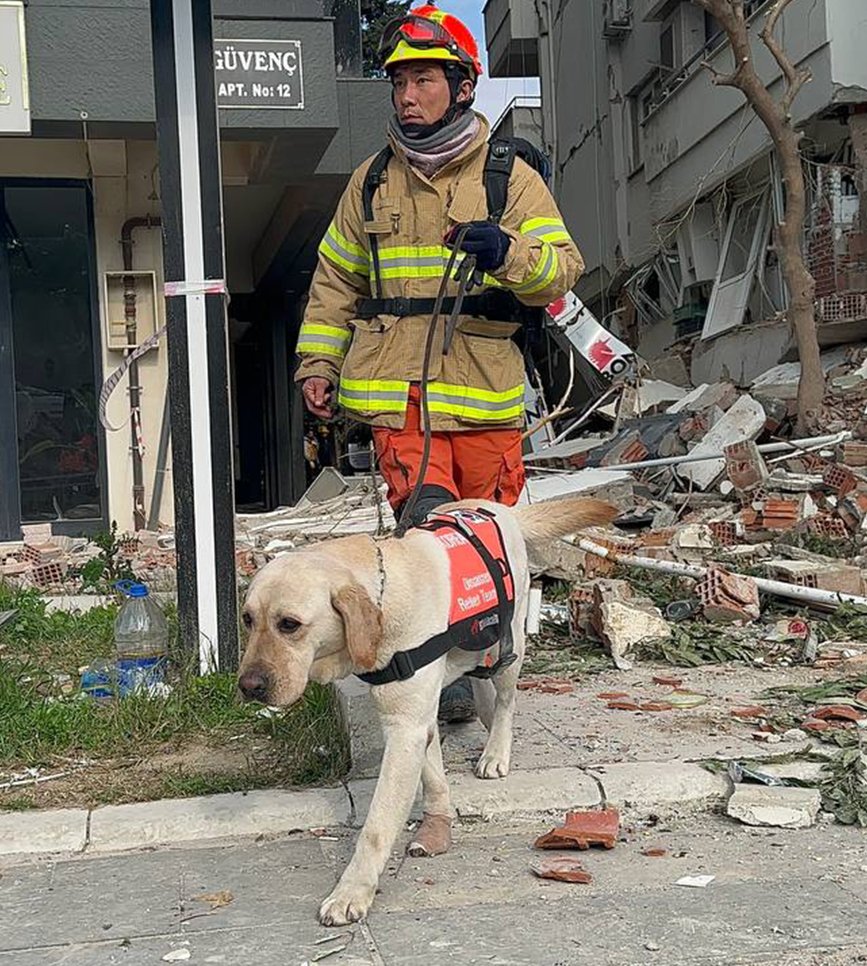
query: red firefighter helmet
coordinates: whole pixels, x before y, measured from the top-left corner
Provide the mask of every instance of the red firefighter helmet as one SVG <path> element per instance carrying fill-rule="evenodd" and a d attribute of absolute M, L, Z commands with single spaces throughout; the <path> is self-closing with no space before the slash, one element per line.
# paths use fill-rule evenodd
<path fill-rule="evenodd" d="M 422 60 L 433 60 L 457 63 L 467 68 L 474 83 L 483 72 L 477 43 L 471 32 L 461 20 L 431 4 L 424 4 L 409 11 L 406 15 L 393 19 L 386 24 L 379 45 L 379 52 L 383 60 L 383 67 L 389 69 L 401 63 Z"/>

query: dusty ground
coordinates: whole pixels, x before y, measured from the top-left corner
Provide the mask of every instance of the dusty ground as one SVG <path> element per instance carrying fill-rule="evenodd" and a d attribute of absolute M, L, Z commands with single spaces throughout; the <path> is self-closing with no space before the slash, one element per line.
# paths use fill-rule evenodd
<path fill-rule="evenodd" d="M 582 678 L 570 694 L 548 694 L 529 690 L 520 692 L 515 727 L 514 767 L 533 768 L 566 765 L 584 766 L 625 761 L 648 761 L 753 758 L 790 752 L 805 746 L 803 740 L 764 744 L 751 737 L 755 726 L 732 716 L 732 709 L 761 705 L 785 722 L 790 702 L 765 696 L 766 689 L 784 686 L 805 686 L 846 676 L 841 668 L 821 670 L 801 667 L 759 669 L 732 665 L 714 665 L 683 669 L 666 665 L 641 663 L 631 671 L 610 670 Z M 652 683 L 654 676 L 676 677 L 682 680 L 682 688 L 708 696 L 707 703 L 697 708 L 657 712 L 635 712 L 609 709 L 599 694 L 622 692 L 639 701 L 663 701 L 673 688 Z M 445 729 L 443 744 L 446 764 L 458 768 L 477 758 L 484 741 L 484 731 L 479 723 Z M 790 723 L 798 724 L 798 713 Z"/>

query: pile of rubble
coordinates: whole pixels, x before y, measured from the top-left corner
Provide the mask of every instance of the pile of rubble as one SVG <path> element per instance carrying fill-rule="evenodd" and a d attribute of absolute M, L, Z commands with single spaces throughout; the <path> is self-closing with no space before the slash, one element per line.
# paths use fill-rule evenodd
<path fill-rule="evenodd" d="M 658 612 L 625 584 L 601 584 L 626 562 L 682 578 L 698 615 L 709 621 L 748 624 L 760 618 L 760 594 L 779 596 L 779 584 L 801 589 L 784 597 L 827 609 L 847 597 L 858 603 L 865 594 L 862 549 L 867 519 L 867 350 L 836 347 L 822 356 L 828 388 L 822 437 L 787 441 L 795 414 L 800 365 L 788 362 L 761 375 L 746 392 L 727 382 L 692 386 L 622 375 L 591 408 L 592 420 L 581 418 L 543 444 L 533 434 L 534 452 L 524 457 L 529 479 L 524 498 L 535 501 L 579 493 L 600 494 L 623 510 L 615 529 L 587 533 L 579 543 L 554 542 L 532 563 L 536 572 L 577 582 L 575 607 L 593 612 L 580 617 L 584 627 L 604 639 L 620 662 L 642 633 L 662 634 L 674 617 Z M 239 575 L 249 576 L 276 554 L 307 543 L 356 533 L 382 533 L 394 528 L 394 518 L 381 486 L 368 476 L 348 477 L 326 468 L 295 506 L 236 516 L 236 552 Z M 54 593 L 79 592 L 82 568 L 101 552 L 90 540 L 53 534 L 50 523 L 23 527 L 23 540 L 0 544 L 0 579 Z M 173 590 L 175 579 L 174 533 L 141 531 L 119 539 L 119 554 L 140 579 L 159 590 Z M 642 578 L 627 577 L 638 588 Z"/>
<path fill-rule="evenodd" d="M 598 413 L 615 421 L 611 431 L 541 446 L 528 460 L 530 499 L 577 493 L 599 494 L 623 511 L 612 529 L 586 531 L 576 541 L 552 543 L 533 557 L 535 572 L 571 581 L 570 620 L 573 637 L 601 640 L 619 668 L 631 667 L 630 654 L 640 643 L 669 640 L 682 620 L 749 629 L 752 639 L 779 644 L 782 640 L 811 662 L 831 659 L 808 627 L 800 637 L 785 634 L 772 617 L 767 625 L 760 624 L 766 599 L 785 606 L 832 611 L 845 604 L 867 609 L 867 556 L 863 555 L 867 521 L 867 366 L 862 350 L 835 351 L 824 356 L 830 396 L 826 435 L 806 440 L 783 440 L 779 434 L 795 415 L 798 365 L 779 366 L 759 378 L 748 393 L 726 382 L 689 389 L 658 382 L 624 386 L 616 403 Z M 662 606 L 640 594 L 650 571 L 665 575 L 672 583 L 672 598 Z M 867 653 L 862 645 L 854 653 L 863 658 Z"/>
<path fill-rule="evenodd" d="M 266 513 L 236 515 L 236 559 L 239 576 L 248 577 L 278 553 L 309 542 L 357 533 L 376 533 L 393 529 L 395 522 L 382 485 L 375 488 L 369 478 L 344 478 L 334 470 L 325 469 L 297 504 Z M 76 594 L 82 590 L 82 573 L 88 562 L 105 552 L 86 537 L 70 537 L 53 533 L 51 523 L 22 526 L 22 540 L 0 543 L 0 578 L 16 586 L 32 587 L 49 594 Z M 175 535 L 170 529 L 158 532 L 143 530 L 117 538 L 117 556 L 137 578 L 156 591 L 174 591 L 176 583 Z"/>

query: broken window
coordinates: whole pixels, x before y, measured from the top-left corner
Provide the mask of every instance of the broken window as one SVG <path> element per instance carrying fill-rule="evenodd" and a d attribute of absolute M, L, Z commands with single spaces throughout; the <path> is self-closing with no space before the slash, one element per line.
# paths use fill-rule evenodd
<path fill-rule="evenodd" d="M 673 71 L 675 66 L 674 24 L 670 23 L 660 34 L 660 66 L 667 71 Z"/>
<path fill-rule="evenodd" d="M 711 294 L 702 334 L 703 340 L 712 337 L 742 324 L 748 305 L 760 257 L 766 245 L 769 227 L 768 220 L 768 191 L 762 191 L 735 202 L 731 212 L 713 290 Z"/>

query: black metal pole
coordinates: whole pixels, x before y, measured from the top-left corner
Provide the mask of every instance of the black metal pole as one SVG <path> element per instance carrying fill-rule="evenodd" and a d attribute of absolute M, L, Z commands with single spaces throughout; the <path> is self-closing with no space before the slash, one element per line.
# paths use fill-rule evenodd
<path fill-rule="evenodd" d="M 201 671 L 234 669 L 238 662 L 237 600 L 234 551 L 234 502 L 230 419 L 226 300 L 218 122 L 214 86 L 211 0 L 151 0 L 154 76 L 159 157 L 168 341 L 179 622 L 182 641 L 198 650 Z"/>

